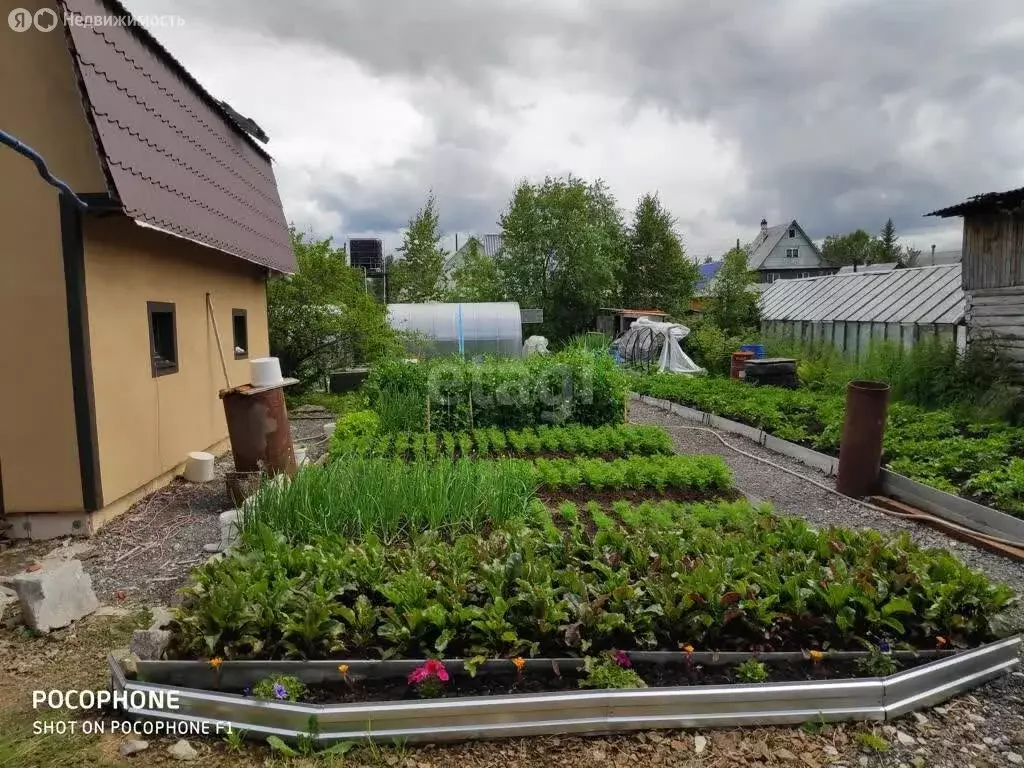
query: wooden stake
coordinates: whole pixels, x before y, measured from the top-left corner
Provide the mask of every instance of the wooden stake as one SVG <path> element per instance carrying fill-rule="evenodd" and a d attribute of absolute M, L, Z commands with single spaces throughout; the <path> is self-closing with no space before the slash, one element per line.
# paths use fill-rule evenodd
<path fill-rule="evenodd" d="M 212 320 L 219 355 L 223 373 L 225 380 L 225 389 L 231 389 L 231 386 L 222 343 L 211 294 L 207 293 L 206 295 L 208 311 Z"/>

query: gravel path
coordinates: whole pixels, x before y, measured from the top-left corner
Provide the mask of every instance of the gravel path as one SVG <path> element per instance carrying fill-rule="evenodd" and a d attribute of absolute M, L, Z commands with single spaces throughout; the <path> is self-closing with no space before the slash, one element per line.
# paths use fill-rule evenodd
<path fill-rule="evenodd" d="M 219 514 L 232 508 L 224 481 L 225 473 L 233 469 L 233 460 L 229 452 L 215 462 L 215 480 L 205 484 L 191 484 L 179 478 L 133 505 L 130 510 L 99 530 L 95 536 L 86 540 L 65 540 L 67 544 L 74 543 L 85 568 L 92 578 L 94 590 L 101 604 L 117 606 L 136 605 L 174 605 L 181 601 L 177 591 L 186 584 L 190 570 L 212 556 L 203 546 L 220 541 Z M 327 442 L 323 439 L 323 424 L 334 420 L 330 413 L 305 413 L 291 422 L 294 445 L 308 446 L 310 460 L 318 459 L 326 450 Z M 17 542 L 0 555 L 0 572 L 13 573 L 24 568 L 31 560 L 42 557 L 63 542 Z"/>
<path fill-rule="evenodd" d="M 994 580 L 1009 584 L 1019 595 L 1024 595 L 1024 564 L 953 539 L 925 526 L 870 510 L 789 474 L 730 450 L 711 433 L 686 429 L 698 425 L 648 404 L 632 401 L 629 410 L 630 422 L 663 426 L 668 430 L 678 453 L 713 453 L 722 456 L 733 471 L 736 486 L 752 500 L 770 502 L 778 511 L 802 517 L 819 526 L 867 527 L 886 532 L 906 531 L 922 546 L 945 549 Z M 884 755 L 873 755 L 867 764 L 887 766 L 946 765 L 965 768 L 1024 764 L 1024 672 L 1018 671 L 924 714 L 924 722 L 911 715 L 883 729 L 893 746 Z M 821 472 L 736 435 L 721 434 L 730 445 L 828 485 L 831 481 Z M 1015 606 L 1016 622 L 1024 627 L 1024 604 Z M 896 727 L 911 739 L 897 739 Z"/>

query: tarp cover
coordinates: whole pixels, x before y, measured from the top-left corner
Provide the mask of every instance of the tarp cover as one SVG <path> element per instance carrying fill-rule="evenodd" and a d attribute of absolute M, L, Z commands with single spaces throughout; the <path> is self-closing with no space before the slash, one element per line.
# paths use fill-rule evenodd
<path fill-rule="evenodd" d="M 693 375 L 706 372 L 698 366 L 684 353 L 678 343 L 691 333 L 688 327 L 679 324 L 655 321 L 641 316 L 613 343 L 619 353 L 620 359 L 629 362 L 652 362 L 657 354 L 658 371 Z"/>
<path fill-rule="evenodd" d="M 548 346 L 548 340 L 542 336 L 529 336 L 523 346 L 523 356 L 526 357 L 535 354 L 545 355 L 549 353 Z"/>

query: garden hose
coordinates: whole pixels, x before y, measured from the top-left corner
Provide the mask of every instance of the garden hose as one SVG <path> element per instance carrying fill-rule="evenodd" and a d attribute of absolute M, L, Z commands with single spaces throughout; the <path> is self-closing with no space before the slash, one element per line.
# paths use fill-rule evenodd
<path fill-rule="evenodd" d="M 978 532 L 922 511 L 918 513 L 904 513 L 886 509 L 855 498 L 849 497 L 829 486 L 770 460 L 755 455 L 731 444 L 724 439 L 719 432 L 707 427 L 681 426 L 664 427 L 668 430 L 684 430 L 702 432 L 713 435 L 727 448 L 739 454 L 801 479 L 829 493 L 842 498 L 870 510 L 892 517 L 927 522 L 949 530 L 959 532 L 974 543 L 997 545 L 1002 552 L 1024 560 L 1024 543 L 998 537 Z M 1016 551 L 1008 551 L 1003 548 L 1009 548 Z"/>

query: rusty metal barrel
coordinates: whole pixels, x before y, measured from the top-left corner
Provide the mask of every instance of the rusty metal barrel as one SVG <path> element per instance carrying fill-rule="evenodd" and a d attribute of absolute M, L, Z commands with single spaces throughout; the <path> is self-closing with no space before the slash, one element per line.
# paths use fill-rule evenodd
<path fill-rule="evenodd" d="M 221 392 L 236 471 L 241 472 L 264 472 L 271 475 L 283 473 L 294 475 L 297 469 L 283 388 L 284 382 L 280 386 L 264 387 L 252 387 L 248 385 Z"/>
<path fill-rule="evenodd" d="M 746 362 L 753 359 L 755 353 L 751 351 L 736 351 L 731 354 L 730 377 L 734 379 L 740 379 L 744 377 L 744 367 Z"/>
<path fill-rule="evenodd" d="M 839 492 L 852 497 L 862 497 L 876 492 L 879 484 L 884 435 L 890 391 L 889 385 L 883 382 L 861 381 L 851 381 L 847 387 L 844 426 L 840 448 L 838 473 L 836 487 Z"/>

